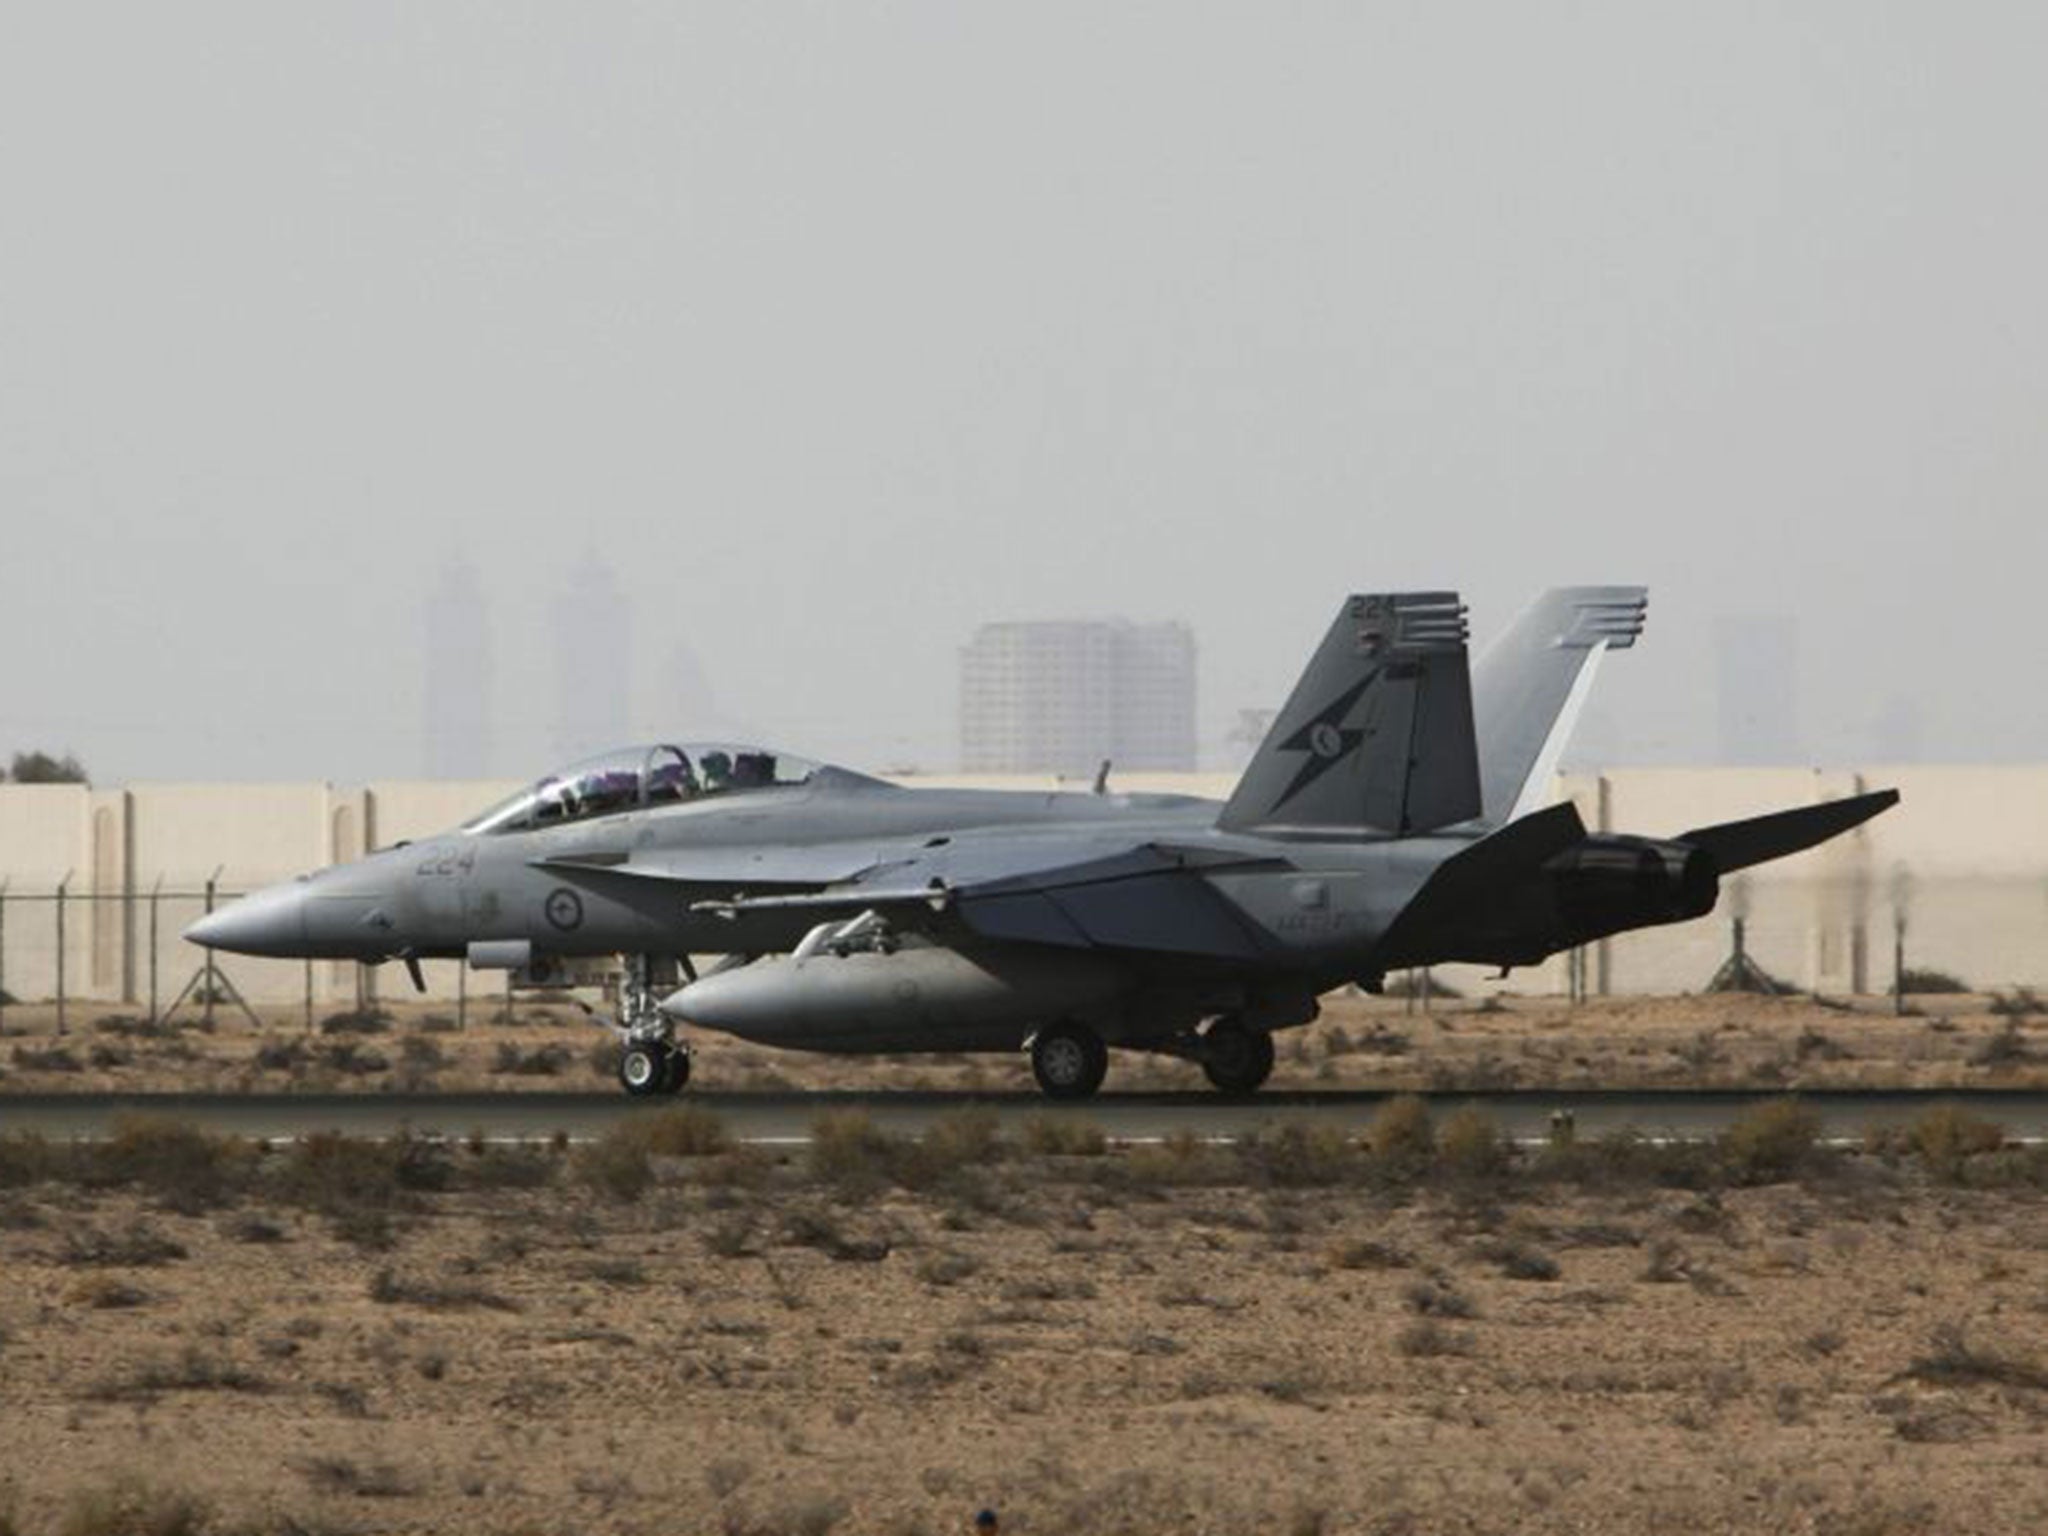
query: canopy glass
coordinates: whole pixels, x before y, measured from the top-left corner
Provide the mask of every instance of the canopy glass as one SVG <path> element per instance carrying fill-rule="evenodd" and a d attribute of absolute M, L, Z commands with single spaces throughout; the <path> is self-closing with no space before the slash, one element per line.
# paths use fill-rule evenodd
<path fill-rule="evenodd" d="M 645 808 L 689 802 L 709 796 L 799 785 L 809 780 L 821 764 L 765 748 L 719 741 L 625 748 L 594 757 L 547 776 L 463 824 L 464 832 L 486 834 L 532 829 Z"/>

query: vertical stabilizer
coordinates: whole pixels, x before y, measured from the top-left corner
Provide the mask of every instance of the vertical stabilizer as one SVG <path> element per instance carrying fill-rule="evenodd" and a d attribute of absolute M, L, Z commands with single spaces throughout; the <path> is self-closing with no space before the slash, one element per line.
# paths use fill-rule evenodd
<path fill-rule="evenodd" d="M 1481 803 L 1463 606 L 1454 592 L 1357 595 L 1348 598 L 1218 820 L 1224 829 L 1337 836 L 1410 835 L 1477 816 Z"/>
<path fill-rule="evenodd" d="M 1473 672 L 1474 711 L 1478 738 L 1484 819 L 1499 826 L 1539 808 L 1591 689 L 1601 656 L 1609 649 L 1630 648 L 1642 630 L 1647 606 L 1646 588 L 1638 586 L 1585 586 L 1550 589 L 1483 653 Z"/>

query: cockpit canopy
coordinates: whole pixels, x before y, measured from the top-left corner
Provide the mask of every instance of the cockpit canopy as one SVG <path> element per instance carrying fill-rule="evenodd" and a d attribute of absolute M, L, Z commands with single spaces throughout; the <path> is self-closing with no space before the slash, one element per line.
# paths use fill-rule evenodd
<path fill-rule="evenodd" d="M 822 765 L 761 747 L 709 742 L 628 748 L 600 755 L 547 776 L 462 825 L 463 832 L 482 834 L 527 830 L 638 809 L 689 802 L 711 795 L 799 785 L 808 781 Z"/>

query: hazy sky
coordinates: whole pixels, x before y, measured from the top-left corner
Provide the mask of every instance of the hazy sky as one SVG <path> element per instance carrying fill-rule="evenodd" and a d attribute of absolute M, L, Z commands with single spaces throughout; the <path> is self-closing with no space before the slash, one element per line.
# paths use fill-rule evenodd
<path fill-rule="evenodd" d="M 1201 648 L 1204 737 L 1219 744 L 1237 706 L 1279 701 L 1346 590 L 1458 586 L 1482 638 L 1546 582 L 1648 581 L 1650 634 L 1604 675 L 1599 745 L 1622 762 L 1715 754 L 1715 626 L 1745 613 L 1794 617 L 1800 740 L 1816 760 L 1856 761 L 1902 718 L 1945 758 L 2048 757 L 2048 275 L 2048 6 L 2025 4 L 1505 5 L 492 4 L 7 6 L 0 20 L 0 748 L 72 748 L 102 777 L 380 777 L 421 771 L 423 608 L 444 563 L 466 557 L 488 587 L 496 656 L 490 766 L 535 773 L 555 754 L 557 593 L 587 552 L 612 565 L 629 604 L 636 734 L 692 734 L 666 698 L 686 642 L 729 715 L 792 748 L 867 764 L 954 761 L 956 649 L 982 619 L 1115 614 L 1193 622 Z"/>

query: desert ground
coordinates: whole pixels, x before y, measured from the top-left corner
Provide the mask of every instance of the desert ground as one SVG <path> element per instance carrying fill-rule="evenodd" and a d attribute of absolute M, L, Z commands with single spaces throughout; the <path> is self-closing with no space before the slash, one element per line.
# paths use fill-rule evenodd
<path fill-rule="evenodd" d="M 1512 1088 L 2048 1088 L 2048 1004 L 2022 992 L 1910 996 L 1901 1015 L 1890 1000 L 1713 994 L 1660 998 L 1431 1000 L 1332 995 L 1316 1024 L 1282 1033 L 1273 1087 L 1449 1092 Z M 67 1034 L 58 1036 L 54 1007 L 9 1005 L 0 1019 L 0 1098 L 10 1092 L 123 1091 L 586 1091 L 613 1083 L 610 1038 L 570 1005 L 522 998 L 507 1016 L 502 999 L 473 1000 L 463 1028 L 447 1005 L 390 1000 L 371 1010 L 326 1011 L 308 1024 L 297 1008 L 262 1011 L 257 1025 L 222 1005 L 210 1025 L 192 1008 L 156 1024 L 134 1010 L 73 1003 Z M 1022 1058 L 1008 1055 L 843 1058 L 767 1049 L 708 1032 L 694 1032 L 697 1083 L 731 1089 L 871 1088 L 985 1089 L 1029 1086 Z M 1116 1051 L 1108 1084 L 1111 1089 L 1203 1089 L 1198 1068 L 1173 1058 Z"/>
<path fill-rule="evenodd" d="M 264 1150 L 145 1120 L 90 1148 L 0 1136 L 0 1529 L 11 1532 L 947 1532 L 989 1505 L 1018 1533 L 1283 1532 L 2036 1532 L 2048 1513 L 2048 1152 L 1999 1146 L 1996 1129 L 1939 1109 L 1884 1145 L 1846 1154 L 1817 1146 L 1796 1103 L 1772 1102 L 1711 1146 L 1652 1148 L 1627 1139 L 1512 1150 L 1470 1109 L 1432 1124 L 1418 1100 L 1395 1100 L 1349 1137 L 1283 1125 L 1248 1144 L 1105 1148 L 1082 1127 L 1038 1121 L 1007 1142 L 977 1111 L 961 1111 L 920 1143 L 890 1141 L 856 1115 L 826 1119 L 808 1151 L 729 1148 L 709 1113 L 679 1108 L 575 1149 L 314 1141 Z"/>

